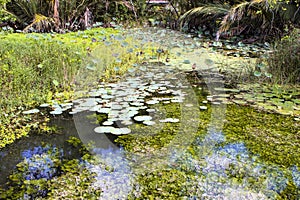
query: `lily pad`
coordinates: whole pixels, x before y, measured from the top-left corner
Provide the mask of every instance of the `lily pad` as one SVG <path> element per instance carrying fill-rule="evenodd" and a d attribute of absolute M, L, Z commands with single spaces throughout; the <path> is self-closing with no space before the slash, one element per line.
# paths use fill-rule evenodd
<path fill-rule="evenodd" d="M 175 118 L 165 118 L 167 119 L 158 120 L 163 123 L 169 123 L 167 122 L 172 123 L 176 123 L 180 121 L 179 119 Z"/>
<path fill-rule="evenodd" d="M 199 106 L 200 110 L 207 110 L 207 106 L 200 106 L 200 108 Z"/>
<path fill-rule="evenodd" d="M 126 128 L 116 128 L 112 129 L 111 134 L 118 135 L 122 135 L 131 133 L 131 129 L 124 127 Z"/>
<path fill-rule="evenodd" d="M 241 100 L 233 100 L 231 101 L 239 105 L 247 105 L 247 101 Z"/>
<path fill-rule="evenodd" d="M 130 120 L 125 120 L 121 121 L 121 125 L 122 124 L 126 126 L 132 125 L 134 123 Z"/>
<path fill-rule="evenodd" d="M 152 113 L 156 111 L 157 110 L 153 109 L 150 108 L 146 110 L 148 113 Z"/>
<path fill-rule="evenodd" d="M 25 111 L 21 112 L 24 114 L 31 114 L 38 113 L 41 111 L 38 109 L 33 109 Z"/>
<path fill-rule="evenodd" d="M 50 114 L 57 115 L 59 115 L 63 113 L 64 112 L 60 109 L 58 109 L 51 111 Z"/>
<path fill-rule="evenodd" d="M 99 126 L 101 127 L 97 127 L 93 130 L 97 133 L 111 133 L 115 128 L 111 126 Z"/>
<path fill-rule="evenodd" d="M 139 116 L 135 116 L 134 119 L 135 120 L 140 122 L 143 121 L 148 121 L 152 119 L 152 117 L 147 115 L 143 115 Z"/>
<path fill-rule="evenodd" d="M 157 104 L 160 102 L 157 100 L 150 100 L 145 103 L 151 105 Z"/>
<path fill-rule="evenodd" d="M 100 109 L 96 111 L 99 113 L 108 114 L 111 110 L 111 108 L 100 108 Z"/>
<path fill-rule="evenodd" d="M 102 123 L 104 126 L 109 126 L 113 125 L 114 122 L 112 121 L 106 121 Z"/>
<path fill-rule="evenodd" d="M 40 105 L 41 108 L 45 108 L 50 106 L 50 104 L 46 103 Z"/>
<path fill-rule="evenodd" d="M 150 126 L 157 124 L 153 121 L 147 120 L 142 122 L 144 123 L 143 124 Z"/>
<path fill-rule="evenodd" d="M 190 64 L 191 63 L 190 60 L 185 60 L 184 59 L 183 64 Z"/>

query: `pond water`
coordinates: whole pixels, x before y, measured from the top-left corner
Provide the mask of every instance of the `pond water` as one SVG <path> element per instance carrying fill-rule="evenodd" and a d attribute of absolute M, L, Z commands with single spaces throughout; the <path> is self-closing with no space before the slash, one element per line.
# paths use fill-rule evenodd
<path fill-rule="evenodd" d="M 51 199 L 68 198 L 67 192 L 74 194 L 73 198 L 89 198 L 83 194 L 96 194 L 92 198 L 105 199 L 250 199 L 300 199 L 300 124 L 293 117 L 257 111 L 250 107 L 230 104 L 222 99 L 231 97 L 234 90 L 224 89 L 223 77 L 213 67 L 212 61 L 202 53 L 194 53 L 188 60 L 184 60 L 180 69 L 169 64 L 163 64 L 157 61 L 139 66 L 125 75 L 117 82 L 100 84 L 98 88 L 92 89 L 87 95 L 68 104 L 52 106 L 50 125 L 58 127 L 59 133 L 53 135 L 33 134 L 16 142 L 0 151 L 1 164 L 0 169 L 0 198 L 15 198 L 26 199 L 47 198 Z M 189 60 L 199 61 L 195 70 Z M 80 142 L 89 147 L 84 149 Z M 91 172 L 86 174 L 83 168 Z M 74 176 L 74 182 L 68 180 Z M 100 194 L 93 191 L 100 190 Z"/>
<path fill-rule="evenodd" d="M 103 84 L 97 89 L 91 91 L 88 97 L 74 101 L 72 109 L 67 110 L 64 115 L 59 115 L 52 118 L 51 123 L 60 128 L 60 134 L 47 136 L 34 134 L 17 142 L 1 151 L 1 185 L 5 182 L 12 170 L 21 169 L 16 167 L 20 162 L 27 159 L 28 165 L 35 168 L 26 167 L 21 171 L 26 180 L 36 180 L 42 178 L 50 179 L 61 174 L 57 172 L 60 166 L 56 166 L 44 175 L 37 175 L 45 171 L 45 165 L 49 166 L 51 159 L 57 158 L 56 151 L 60 152 L 58 157 L 65 160 L 76 159 L 82 159 L 78 150 L 65 142 L 71 135 L 80 139 L 85 144 L 94 143 L 89 152 L 101 160 L 102 165 L 86 162 L 85 167 L 94 172 L 95 180 L 93 187 L 102 189 L 100 199 L 128 199 L 164 198 L 175 199 L 181 197 L 187 199 L 238 199 L 271 199 L 291 197 L 295 199 L 299 199 L 300 178 L 298 152 L 295 148 L 295 141 L 290 141 L 290 134 L 299 133 L 299 128 L 291 118 L 265 113 L 259 113 L 250 108 L 223 104 L 218 101 L 211 101 L 212 95 L 221 95 L 220 90 L 212 90 L 223 86 L 222 77 L 211 71 L 199 73 L 195 71 L 185 72 L 164 66 L 151 64 L 146 71 L 139 70 L 125 77 L 117 83 Z M 252 132 L 256 127 L 246 127 L 255 121 L 258 128 L 265 123 L 275 123 L 288 124 L 283 131 L 277 127 L 268 130 L 260 135 Z M 290 149 L 286 155 L 268 143 L 256 145 L 252 137 L 273 137 L 271 141 Z M 40 160 L 32 159 L 32 155 L 45 155 L 51 155 Z M 239 122 L 235 120 L 244 115 L 249 115 L 246 122 Z M 273 131 L 277 132 L 275 136 L 267 131 Z M 290 154 L 297 154 L 293 158 Z M 127 130 L 123 132 L 118 129 Z M 56 147 L 55 151 L 50 149 Z"/>

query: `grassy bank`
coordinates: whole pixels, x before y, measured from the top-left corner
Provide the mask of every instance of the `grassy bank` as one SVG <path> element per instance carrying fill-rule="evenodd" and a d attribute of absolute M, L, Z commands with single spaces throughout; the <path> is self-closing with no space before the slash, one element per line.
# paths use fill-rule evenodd
<path fill-rule="evenodd" d="M 0 110 L 1 114 L 0 121 L 0 149 L 6 145 L 25 135 L 34 128 L 45 129 L 44 125 L 38 123 L 38 117 L 33 117 L 21 114 L 24 111 L 33 108 L 43 103 L 53 103 L 53 99 L 59 102 L 71 99 L 74 91 L 80 86 L 87 86 L 91 83 L 115 77 L 123 73 L 133 64 L 141 59 L 134 55 L 141 51 L 137 45 L 133 43 L 130 38 L 125 38 L 119 30 L 113 29 L 105 29 L 102 28 L 89 30 L 82 32 L 76 32 L 64 34 L 20 34 L 22 33 L 10 34 L 0 33 L 0 74 L 1 78 L 0 83 L 1 87 L 0 94 Z"/>

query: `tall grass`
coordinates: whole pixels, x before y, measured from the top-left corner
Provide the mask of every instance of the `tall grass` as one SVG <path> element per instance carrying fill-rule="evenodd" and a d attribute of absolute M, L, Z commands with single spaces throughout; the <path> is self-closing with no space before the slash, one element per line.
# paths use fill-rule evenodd
<path fill-rule="evenodd" d="M 44 102 L 48 92 L 57 90 L 58 88 L 65 89 L 71 84 L 76 71 L 79 67 L 81 63 L 81 57 L 75 52 L 80 52 L 79 48 L 75 46 L 62 45 L 56 41 L 48 42 L 46 43 L 45 39 L 31 39 L 23 38 L 21 39 L 17 38 L 6 39 L 0 40 L 0 63 L 1 69 L 0 73 L 1 79 L 1 97 L 0 102 L 2 109 L 12 106 L 23 105 L 25 101 L 27 106 L 32 106 L 31 102 Z M 55 86 L 56 81 L 60 84 Z"/>
<path fill-rule="evenodd" d="M 291 34 L 287 36 L 276 42 L 274 46 L 274 51 L 270 55 L 267 61 L 269 66 L 269 70 L 273 76 L 275 81 L 282 84 L 287 83 L 300 83 L 300 29 L 295 29 Z"/>

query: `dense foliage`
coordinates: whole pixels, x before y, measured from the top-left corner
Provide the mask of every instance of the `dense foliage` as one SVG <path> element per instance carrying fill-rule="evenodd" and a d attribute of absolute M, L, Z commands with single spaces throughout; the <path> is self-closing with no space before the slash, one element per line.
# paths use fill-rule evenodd
<path fill-rule="evenodd" d="M 104 24 L 106 26 L 113 26 L 117 23 L 132 20 L 136 21 L 144 16 L 148 12 L 150 16 L 153 11 L 147 4 L 147 2 L 143 0 L 129 1 L 123 1 L 117 0 L 109 1 L 103 0 L 99 1 L 93 0 L 82 1 L 72 0 L 73 1 L 61 0 L 50 1 L 42 0 L 43 1 L 35 0 L 30 1 L 22 0 L 12 0 L 6 3 L 6 10 L 12 15 L 16 17 L 16 27 L 13 28 L 29 31 L 47 32 L 52 31 L 61 32 L 67 30 L 73 30 L 84 29 Z M 4 1 L 1 5 L 5 5 Z"/>
<path fill-rule="evenodd" d="M 249 1 L 227 1 L 222 3 L 218 0 L 217 3 L 203 4 L 199 7 L 193 8 L 180 17 L 180 25 L 182 29 L 190 31 L 195 31 L 201 34 L 207 32 L 218 39 L 224 37 L 230 37 L 238 35 L 246 35 L 251 37 L 250 41 L 271 39 L 269 38 L 279 37 L 285 34 L 294 26 L 299 26 L 299 1 L 281 1 L 259 0 L 253 0 Z"/>
<path fill-rule="evenodd" d="M 80 1 L 74 0 L 70 1 L 62 0 L 44 1 L 34 0 L 30 1 L 22 0 L 13 0 L 9 1 L 3 0 L 0 4 L 0 21 L 11 22 L 10 18 L 14 17 L 16 20 L 14 24 L 10 24 L 12 28 L 32 32 L 30 31 L 46 32 L 53 31 L 62 32 L 68 30 L 73 30 L 84 29 L 100 25 L 111 26 L 115 26 L 115 24 L 133 21 L 138 22 L 148 21 L 154 24 L 163 24 L 173 28 L 177 27 L 177 21 L 179 18 L 179 27 L 184 30 L 189 31 L 195 31 L 200 34 L 212 35 L 218 39 L 220 37 L 231 37 L 235 35 L 251 35 L 254 40 L 260 39 L 263 40 L 280 36 L 286 33 L 292 26 L 299 25 L 300 14 L 299 13 L 299 1 L 271 0 L 231 1 L 222 0 L 216 1 L 209 1 L 203 0 L 199 1 L 191 0 L 187 1 L 179 0 L 169 1 L 169 4 L 165 5 L 149 4 L 149 1 L 143 0 L 126 1 L 116 0 L 109 1 L 105 0 L 98 1 L 92 0 Z"/>
<path fill-rule="evenodd" d="M 270 70 L 274 76 L 274 80 L 282 84 L 285 83 L 300 83 L 300 40 L 299 29 L 296 29 L 289 35 L 276 42 L 274 46 L 274 51 L 270 55 L 267 61 Z"/>

